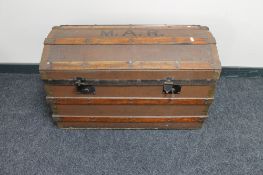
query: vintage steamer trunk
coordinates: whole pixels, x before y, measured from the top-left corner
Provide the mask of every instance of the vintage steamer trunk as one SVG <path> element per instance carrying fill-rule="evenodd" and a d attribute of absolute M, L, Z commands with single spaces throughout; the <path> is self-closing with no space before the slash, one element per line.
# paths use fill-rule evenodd
<path fill-rule="evenodd" d="M 207 27 L 201 26 L 182 26 L 160 25 L 153 26 L 143 25 L 108 25 L 80 26 L 67 25 L 54 27 L 46 38 L 40 68 L 40 74 L 45 83 L 45 90 L 47 94 L 47 100 L 50 104 L 53 112 L 53 119 L 60 128 L 102 128 L 177 129 L 189 129 L 200 128 L 208 113 L 208 109 L 214 98 L 215 85 L 220 75 L 221 68 L 215 40 Z"/>

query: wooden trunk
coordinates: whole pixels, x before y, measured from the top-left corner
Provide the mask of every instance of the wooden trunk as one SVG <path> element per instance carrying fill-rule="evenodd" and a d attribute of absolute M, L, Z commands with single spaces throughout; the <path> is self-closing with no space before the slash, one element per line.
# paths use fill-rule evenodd
<path fill-rule="evenodd" d="M 81 26 L 66 25 L 53 27 L 45 41 L 40 67 L 40 74 L 44 84 L 48 102 L 51 106 L 53 113 L 53 119 L 60 128 L 84 128 L 158 129 L 199 129 L 207 116 L 209 106 L 213 101 L 216 82 L 220 75 L 221 68 L 215 40 L 207 27 L 195 25 L 194 26 L 160 25 L 85 25 Z"/>

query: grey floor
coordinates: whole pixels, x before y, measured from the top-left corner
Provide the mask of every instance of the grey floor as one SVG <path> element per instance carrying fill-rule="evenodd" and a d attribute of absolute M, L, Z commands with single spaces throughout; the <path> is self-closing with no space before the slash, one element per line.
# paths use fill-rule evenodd
<path fill-rule="evenodd" d="M 103 175 L 150 174 L 163 175 L 167 174 L 186 175 L 240 174 L 263 175 L 263 78 L 250 79 L 240 78 L 221 78 L 218 84 L 215 101 L 209 111 L 209 118 L 201 130 L 183 131 L 132 130 L 62 130 L 55 127 L 52 122 L 49 109 L 45 102 L 45 95 L 38 75 L 8 74 L 0 74 L 0 175 L 17 174 L 21 175 L 42 174 L 66 174 L 71 175 L 80 174 Z"/>

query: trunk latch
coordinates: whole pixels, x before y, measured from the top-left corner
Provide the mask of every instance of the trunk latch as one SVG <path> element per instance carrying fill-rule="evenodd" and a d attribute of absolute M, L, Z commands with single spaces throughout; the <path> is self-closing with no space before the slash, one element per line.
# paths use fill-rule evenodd
<path fill-rule="evenodd" d="M 78 92 L 85 94 L 95 94 L 96 92 L 95 86 L 85 84 L 85 79 L 81 78 L 77 77 L 79 78 L 76 78 L 75 83 L 76 88 Z"/>
<path fill-rule="evenodd" d="M 172 81 L 168 80 L 164 82 L 163 87 L 163 93 L 166 94 L 179 94 L 181 90 L 181 85 L 175 85 Z"/>

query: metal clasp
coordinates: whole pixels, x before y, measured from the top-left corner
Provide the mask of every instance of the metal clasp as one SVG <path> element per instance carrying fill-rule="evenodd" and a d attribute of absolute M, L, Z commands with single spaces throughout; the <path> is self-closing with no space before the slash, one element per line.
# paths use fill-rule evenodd
<path fill-rule="evenodd" d="M 75 80 L 75 85 L 78 92 L 85 94 L 95 94 L 96 92 L 95 86 L 85 84 L 85 79 L 83 78 L 77 77 Z"/>
<path fill-rule="evenodd" d="M 181 91 L 181 85 L 175 85 L 172 81 L 168 79 L 168 80 L 164 82 L 163 87 L 163 93 L 166 94 L 179 94 Z"/>

